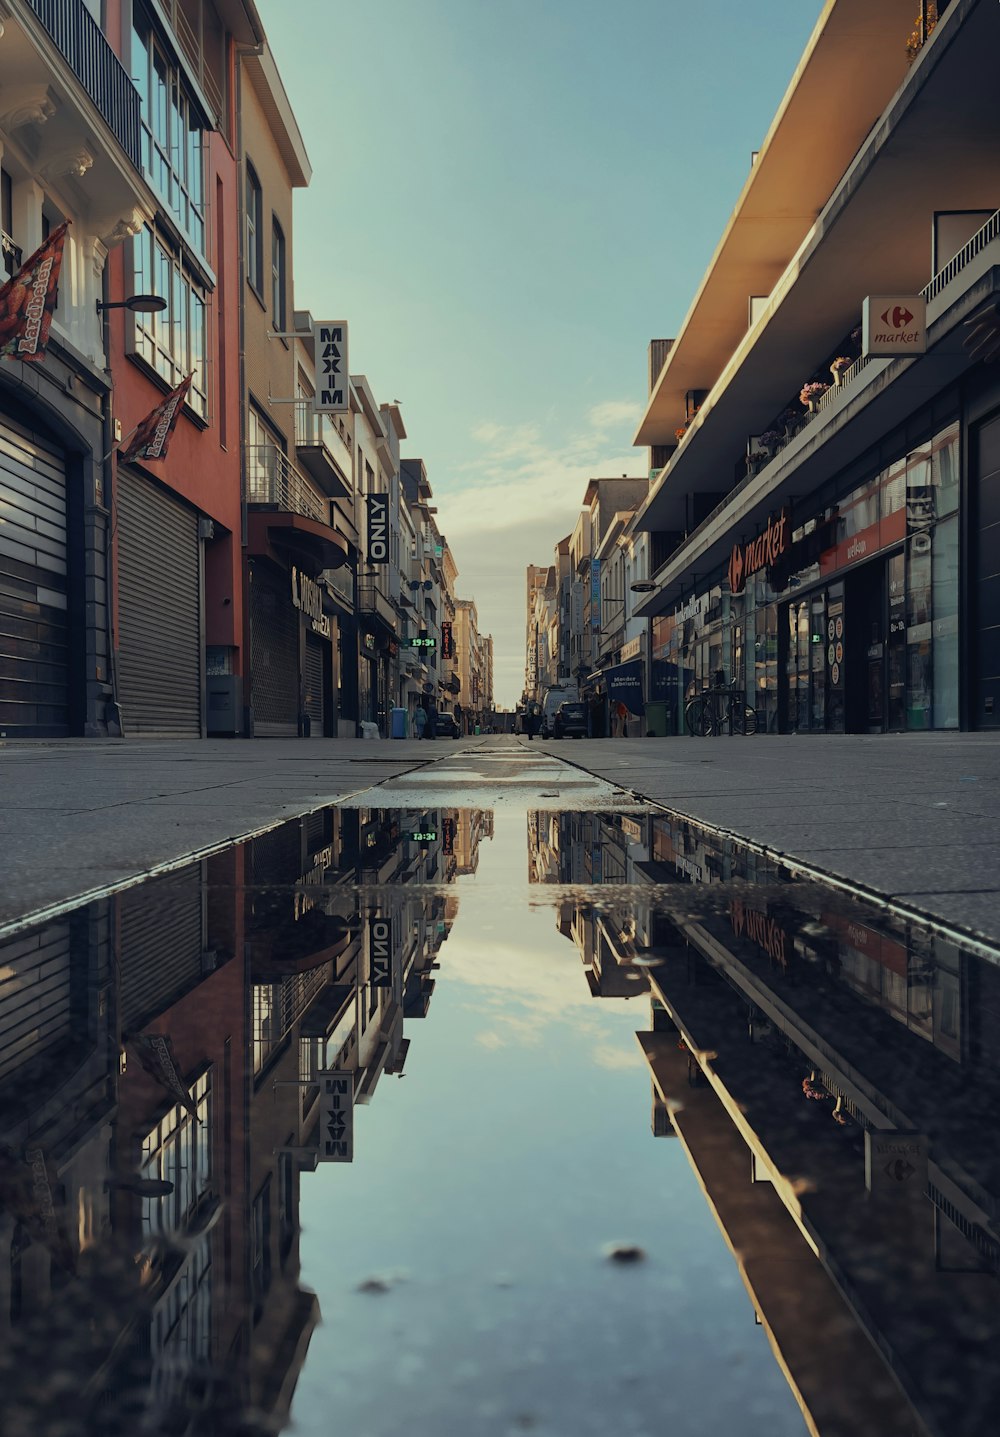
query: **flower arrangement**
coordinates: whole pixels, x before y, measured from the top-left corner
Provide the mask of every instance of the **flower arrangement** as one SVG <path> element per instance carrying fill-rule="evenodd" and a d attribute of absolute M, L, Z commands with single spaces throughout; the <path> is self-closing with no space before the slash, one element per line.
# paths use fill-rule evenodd
<path fill-rule="evenodd" d="M 839 356 L 832 361 L 830 365 L 830 371 L 834 378 L 839 379 L 851 366 L 853 362 L 851 358 L 847 356 Z"/>
<path fill-rule="evenodd" d="M 769 455 L 765 452 L 761 450 L 754 450 L 746 456 L 746 466 L 749 473 L 756 473 L 768 459 Z"/>
<path fill-rule="evenodd" d="M 770 453 L 782 442 L 784 435 L 777 430 L 767 430 L 758 436 L 758 442 L 762 449 Z"/>
<path fill-rule="evenodd" d="M 685 424 L 676 428 L 674 432 L 676 441 L 679 443 L 682 439 L 687 431 L 687 424 Z"/>
<path fill-rule="evenodd" d="M 925 0 L 916 18 L 914 29 L 907 38 L 905 47 L 908 65 L 913 63 L 923 46 L 930 37 L 936 27 L 939 18 L 936 0 Z"/>
<path fill-rule="evenodd" d="M 815 381 L 804 384 L 798 398 L 803 405 L 810 406 L 818 402 L 826 393 L 830 387 L 827 383 Z"/>

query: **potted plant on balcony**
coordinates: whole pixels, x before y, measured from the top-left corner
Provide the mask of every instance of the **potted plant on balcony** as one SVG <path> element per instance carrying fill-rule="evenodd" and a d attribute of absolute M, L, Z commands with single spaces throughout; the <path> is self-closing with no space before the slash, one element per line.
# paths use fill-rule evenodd
<path fill-rule="evenodd" d="M 687 431 L 688 425 L 686 423 L 677 427 L 674 432 L 676 441 L 680 443 Z"/>
<path fill-rule="evenodd" d="M 820 381 L 812 381 L 803 385 L 799 395 L 800 402 L 814 415 L 818 411 L 820 402 L 831 386 Z"/>
<path fill-rule="evenodd" d="M 838 388 L 841 384 L 844 376 L 853 363 L 852 359 L 848 356 L 839 356 L 832 361 L 830 365 L 830 371 L 833 377 L 834 383 Z"/>
<path fill-rule="evenodd" d="M 768 429 L 758 436 L 757 443 L 768 459 L 774 456 L 782 446 L 784 442 L 784 434 L 776 429 Z"/>

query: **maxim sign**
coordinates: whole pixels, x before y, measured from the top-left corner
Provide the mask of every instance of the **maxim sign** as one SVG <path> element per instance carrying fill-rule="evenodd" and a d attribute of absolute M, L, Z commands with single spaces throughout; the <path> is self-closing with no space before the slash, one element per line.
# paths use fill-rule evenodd
<path fill-rule="evenodd" d="M 317 388 L 312 407 L 315 413 L 347 413 L 349 409 L 349 376 L 348 325 L 346 321 L 313 321 L 313 332 Z"/>
<path fill-rule="evenodd" d="M 790 524 L 787 510 L 783 510 L 776 518 L 770 518 L 763 533 L 744 545 L 738 544 L 733 546 L 728 569 L 729 592 L 736 594 L 742 592 L 746 578 L 762 569 L 772 567 L 788 549 L 790 538 Z"/>

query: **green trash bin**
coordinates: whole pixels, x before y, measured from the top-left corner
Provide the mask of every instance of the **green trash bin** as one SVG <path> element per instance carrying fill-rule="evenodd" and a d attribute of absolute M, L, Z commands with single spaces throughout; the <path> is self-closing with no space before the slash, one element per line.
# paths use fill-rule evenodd
<path fill-rule="evenodd" d="M 650 701 L 645 706 L 646 730 L 647 736 L 663 737 L 668 735 L 668 704 L 664 701 Z"/>

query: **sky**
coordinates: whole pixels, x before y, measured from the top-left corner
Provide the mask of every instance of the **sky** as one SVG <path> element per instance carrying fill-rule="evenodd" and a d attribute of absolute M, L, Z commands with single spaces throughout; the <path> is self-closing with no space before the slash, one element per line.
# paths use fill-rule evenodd
<path fill-rule="evenodd" d="M 494 634 L 496 703 L 513 707 L 524 688 L 525 567 L 551 563 L 555 543 L 573 530 L 589 477 L 645 474 L 648 452 L 631 444 L 646 399 L 648 340 L 676 334 L 823 5 L 817 0 L 434 0 L 256 0 L 314 170 L 310 188 L 296 193 L 293 245 L 296 307 L 351 322 L 351 373 L 365 373 L 379 402 L 399 400 L 408 434 L 403 455 L 424 458 L 438 514 L 459 569 L 458 595 L 476 600 L 480 630 Z"/>

